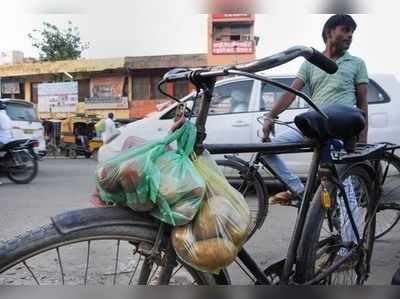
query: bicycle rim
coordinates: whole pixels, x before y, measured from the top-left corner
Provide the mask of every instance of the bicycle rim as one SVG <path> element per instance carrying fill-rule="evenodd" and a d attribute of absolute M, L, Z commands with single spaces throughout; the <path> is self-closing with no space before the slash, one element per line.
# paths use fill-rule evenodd
<path fill-rule="evenodd" d="M 162 262 L 165 252 L 161 252 L 157 259 L 149 261 L 148 256 L 153 244 L 154 234 L 146 227 L 112 226 L 88 229 L 63 235 L 59 234 L 52 224 L 27 233 L 0 246 L 0 284 L 5 285 L 125 285 L 144 284 L 155 285 L 160 284 L 160 277 L 166 268 Z M 177 263 L 169 278 L 169 284 L 175 285 L 210 284 L 216 283 L 210 274 L 198 272 L 185 265 Z"/>

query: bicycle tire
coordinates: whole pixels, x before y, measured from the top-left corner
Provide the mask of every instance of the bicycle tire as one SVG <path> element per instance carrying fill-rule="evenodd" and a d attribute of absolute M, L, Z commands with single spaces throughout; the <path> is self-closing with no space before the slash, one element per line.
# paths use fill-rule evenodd
<path fill-rule="evenodd" d="M 216 162 L 218 166 L 220 166 L 222 171 L 230 184 L 236 189 L 241 192 L 249 206 L 252 222 L 248 239 L 254 234 L 257 229 L 260 229 L 264 222 L 268 213 L 268 202 L 267 191 L 263 181 L 258 172 L 254 174 L 249 174 L 249 167 L 246 166 L 234 161 L 228 160 L 217 160 Z M 256 202 L 250 201 L 254 198 L 251 192 L 255 192 L 255 196 Z M 246 182 L 250 182 L 249 187 Z M 228 169 L 232 169 L 234 171 L 229 171 Z"/>
<path fill-rule="evenodd" d="M 390 201 L 390 197 L 395 190 L 398 189 L 400 193 L 400 158 L 393 154 L 394 155 L 388 153 L 383 160 L 382 170 L 385 171 L 389 158 L 390 160 L 388 175 L 383 183 L 382 181 L 382 197 L 377 213 L 375 239 L 381 238 L 387 234 L 399 223 L 400 219 L 400 196 L 399 199 L 399 204 L 394 203 L 390 204 L 386 203 Z M 393 171 L 397 171 L 397 174 L 393 175 Z"/>
<path fill-rule="evenodd" d="M 331 230 L 332 236 L 324 237 L 321 236 L 324 223 L 328 218 L 326 210 L 322 206 L 321 199 L 321 187 L 319 187 L 312 200 L 305 224 L 303 230 L 302 237 L 299 244 L 298 257 L 296 268 L 296 278 L 301 284 L 310 281 L 329 267 L 338 255 L 340 245 L 340 241 L 331 245 L 337 238 L 341 238 L 340 232 L 336 231 L 336 237 Z M 372 215 L 367 231 L 365 241 L 366 263 L 368 265 L 372 254 L 374 242 L 375 216 L 374 212 L 375 208 L 370 195 L 371 194 L 372 179 L 369 173 L 361 166 L 349 166 L 346 170 L 342 171 L 340 176 L 342 179 L 352 175 L 362 179 L 368 192 L 367 197 L 363 200 L 367 200 L 366 209 L 366 215 Z M 342 267 L 328 276 L 321 284 L 335 284 L 342 273 L 346 268 Z M 364 284 L 366 277 L 356 277 L 356 281 L 352 280 L 350 284 Z M 324 250 L 328 254 L 325 264 L 321 258 L 323 257 Z M 354 269 L 352 264 L 349 269 L 349 273 L 353 274 Z M 364 231 L 365 222 L 360 230 L 360 234 Z M 333 217 L 329 219 L 334 223 L 335 219 Z M 321 255 L 317 261 L 317 254 Z M 370 272 L 368 267 L 365 272 Z M 335 204 L 337 204 L 337 200 L 334 200 Z M 337 209 L 332 209 L 332 211 L 337 211 Z M 341 282 L 337 284 L 347 284 Z M 357 201 L 361 200 L 358 196 Z M 336 217 L 336 225 L 338 220 Z"/>
<path fill-rule="evenodd" d="M 64 276 L 63 270 L 70 268 L 75 269 L 72 265 L 65 263 L 66 258 L 55 254 L 69 250 L 63 246 L 80 246 L 90 242 L 113 242 L 117 240 L 128 242 L 125 245 L 135 244 L 142 241 L 151 246 L 154 242 L 157 231 L 155 228 L 140 224 L 136 225 L 118 224 L 112 221 L 105 221 L 101 226 L 91 227 L 61 234 L 53 224 L 49 224 L 27 232 L 5 243 L 0 246 L 0 282 L 7 284 L 7 279 L 16 279 L 18 274 L 15 271 L 26 271 L 25 264 L 32 266 L 34 271 L 42 270 L 41 266 L 37 264 L 39 260 L 43 259 L 46 263 L 46 269 L 43 269 L 46 279 L 42 284 L 49 284 L 47 280 L 57 284 L 64 284 L 64 278 L 69 276 L 67 272 Z M 190 275 L 198 284 L 205 285 L 213 285 L 217 282 L 211 274 L 197 271 L 187 265 L 183 265 Z M 41 284 L 36 281 L 41 277 L 38 273 L 34 273 L 37 278 L 32 278 L 28 281 L 24 278 L 18 279 L 17 284 L 22 282 L 29 284 Z M 62 275 L 51 272 L 51 267 L 58 268 L 52 264 L 66 264 L 60 268 Z M 71 274 L 72 284 L 76 284 L 76 277 L 81 278 L 81 272 Z M 49 277 L 49 271 L 59 278 L 54 279 Z M 55 261 L 50 265 L 52 261 L 48 256 L 56 256 Z M 73 219 L 79 222 L 84 226 L 85 222 L 81 219 Z M 93 246 L 88 245 L 88 253 Z M 86 286 L 87 279 L 86 273 L 84 281 Z M 89 258 L 88 256 L 87 265 L 89 270 Z M 89 280 L 96 280 L 89 275 Z M 71 255 L 70 259 L 78 258 Z M 100 250 L 107 250 L 99 246 Z M 80 270 L 81 265 L 76 265 Z M 8 275 L 9 271 L 12 271 L 10 276 Z M 103 274 L 107 278 L 109 274 Z M 102 281 L 97 278 L 96 282 Z M 117 269 L 118 267 L 118 257 L 117 259 Z M 123 274 L 118 273 L 119 277 Z M 138 264 L 140 264 L 140 258 Z"/>

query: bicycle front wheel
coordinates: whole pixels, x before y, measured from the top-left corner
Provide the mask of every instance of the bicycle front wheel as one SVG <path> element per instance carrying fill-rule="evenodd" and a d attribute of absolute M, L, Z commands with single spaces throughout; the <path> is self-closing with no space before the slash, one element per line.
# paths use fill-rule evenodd
<path fill-rule="evenodd" d="M 254 234 L 256 230 L 260 228 L 265 220 L 268 212 L 268 204 L 266 188 L 260 175 L 256 172 L 251 173 L 249 167 L 230 160 L 217 160 L 216 162 L 230 184 L 242 194 L 248 205 L 250 210 L 251 222 L 249 238 Z"/>
<path fill-rule="evenodd" d="M 350 256 L 350 252 L 355 246 L 355 239 L 350 220 L 345 209 L 344 199 L 337 187 L 331 186 L 330 195 L 334 204 L 328 209 L 323 207 L 321 199 L 322 193 L 320 186 L 313 198 L 307 217 L 299 247 L 299 258 L 296 267 L 297 279 L 303 283 L 325 275 L 318 283 L 323 284 L 356 285 L 363 284 L 368 276 L 369 268 L 369 261 L 372 253 L 375 227 L 375 207 L 370 195 L 372 183 L 371 177 L 363 167 L 354 166 L 345 170 L 341 175 L 342 181 L 351 180 L 357 203 L 350 206 L 361 239 L 365 231 L 365 238 L 362 244 L 362 250 L 355 250 Z M 336 269 L 332 269 L 332 265 L 337 265 L 347 256 L 346 261 Z M 326 272 L 332 270 L 332 274 Z"/>
<path fill-rule="evenodd" d="M 53 223 L 25 233 L 14 239 L 7 242 L 0 246 L 0 285 L 127 285 L 142 284 L 155 285 L 160 284 L 183 285 L 208 285 L 217 283 L 211 274 L 199 272 L 188 266 L 175 261 L 166 263 L 165 258 L 165 249 L 160 245 L 160 252 L 150 258 L 150 253 L 156 239 L 157 229 L 149 225 L 141 224 L 130 225 L 116 220 L 103 221 L 101 225 L 84 228 L 88 224 L 78 218 L 74 218 L 75 224 L 79 229 L 61 234 Z M 163 240 L 168 240 L 169 236 L 165 236 Z"/>

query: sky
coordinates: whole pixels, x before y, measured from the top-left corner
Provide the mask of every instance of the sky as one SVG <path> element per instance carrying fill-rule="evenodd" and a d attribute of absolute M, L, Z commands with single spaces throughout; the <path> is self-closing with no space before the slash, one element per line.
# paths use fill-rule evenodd
<path fill-rule="evenodd" d="M 27 35 L 35 28 L 40 28 L 43 21 L 48 21 L 62 27 L 70 20 L 79 28 L 83 42 L 90 42 L 90 48 L 83 53 L 84 58 L 103 58 L 133 56 L 202 53 L 207 51 L 207 13 L 209 9 L 197 1 L 181 0 L 162 1 L 158 0 L 135 1 L 121 0 L 105 1 L 83 0 L 2 0 L 0 24 L 0 51 L 21 50 L 28 56 L 38 57 Z M 263 1 L 249 9 L 256 13 L 255 34 L 261 38 L 256 50 L 257 58 L 267 56 L 295 45 L 307 45 L 322 50 L 324 46 L 321 36 L 321 29 L 329 15 L 319 13 L 334 13 L 336 6 L 330 4 L 342 1 L 318 0 L 293 1 L 287 0 Z M 400 7 L 396 0 L 367 0 L 360 2 L 347 0 L 346 3 L 354 3 L 346 12 L 351 12 L 358 25 L 349 52 L 364 59 L 370 73 L 393 73 L 400 79 L 400 40 L 398 36 L 399 18 L 396 14 Z M 271 73 L 289 73 L 296 72 L 301 62 L 301 58 L 271 71 Z"/>

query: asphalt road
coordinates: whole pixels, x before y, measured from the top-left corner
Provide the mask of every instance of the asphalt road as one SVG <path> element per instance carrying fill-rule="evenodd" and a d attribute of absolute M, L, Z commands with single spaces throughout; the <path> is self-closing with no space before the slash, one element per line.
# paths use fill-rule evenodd
<path fill-rule="evenodd" d="M 97 163 L 91 159 L 60 159 L 47 159 L 41 162 L 39 175 L 33 182 L 27 185 L 17 185 L 10 182 L 5 178 L 0 178 L 3 183 L 0 187 L 1 216 L 0 221 L 0 241 L 8 239 L 19 233 L 49 222 L 49 217 L 68 210 L 90 207 L 89 197 L 94 188 L 94 170 Z M 284 257 L 290 237 L 290 233 L 293 226 L 297 210 L 289 207 L 274 207 L 270 209 L 268 217 L 262 229 L 256 233 L 250 241 L 246 244 L 246 248 L 263 268 Z M 397 226 L 393 231 L 381 240 L 376 241 L 371 276 L 368 283 L 385 285 L 390 282 L 391 277 L 399 265 L 400 259 L 400 226 Z M 241 271 L 237 265 L 233 264 L 229 269 L 234 284 L 251 284 L 249 278 Z"/>

